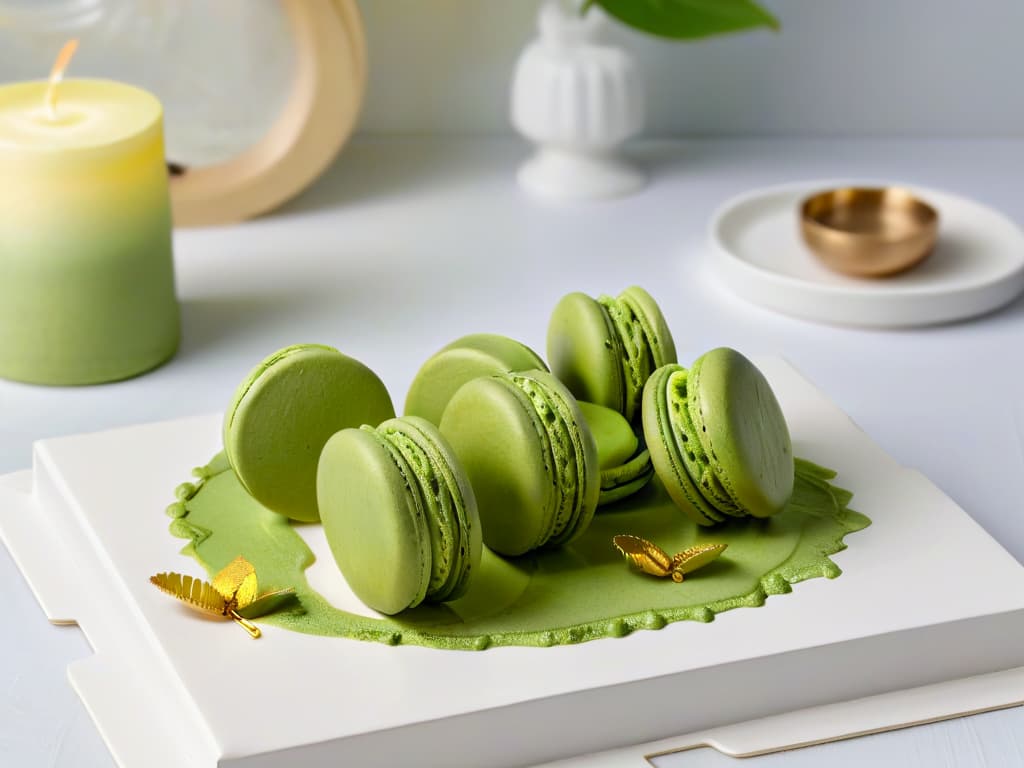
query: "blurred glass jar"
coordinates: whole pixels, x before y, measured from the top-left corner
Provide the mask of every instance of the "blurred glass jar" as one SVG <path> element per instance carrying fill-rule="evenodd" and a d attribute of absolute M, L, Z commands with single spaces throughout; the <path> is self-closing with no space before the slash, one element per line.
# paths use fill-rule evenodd
<path fill-rule="evenodd" d="M 156 94 L 165 105 L 168 160 L 186 166 L 216 164 L 235 156 L 257 142 L 273 124 L 287 100 L 293 82 L 296 57 L 292 33 L 280 0 L 30 0 L 0 0 L 0 83 L 45 78 L 58 50 L 67 39 L 78 36 L 82 42 L 68 76 L 106 77 L 138 85 Z"/>

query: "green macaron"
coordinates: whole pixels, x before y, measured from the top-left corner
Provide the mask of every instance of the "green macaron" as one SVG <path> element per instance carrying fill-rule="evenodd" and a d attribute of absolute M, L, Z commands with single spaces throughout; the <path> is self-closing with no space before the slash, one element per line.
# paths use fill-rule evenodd
<path fill-rule="evenodd" d="M 552 371 L 577 398 L 617 410 L 631 422 L 639 415 L 643 388 L 651 373 L 663 365 L 676 362 L 676 349 L 670 332 L 657 302 L 643 289 L 633 285 L 614 298 L 603 295 L 596 299 L 578 292 L 565 295 L 553 311 L 548 328 L 547 352 Z"/>
<path fill-rule="evenodd" d="M 547 369 L 546 364 L 531 348 L 511 338 L 495 334 L 478 333 L 462 337 L 445 346 L 426 361 L 415 376 L 405 400 L 405 415 L 417 415 L 437 425 L 449 400 L 463 384 L 476 377 L 521 370 Z"/>
<path fill-rule="evenodd" d="M 791 439 L 785 417 L 770 385 L 757 367 L 738 351 L 728 348 L 716 348 L 698 358 L 691 367 L 692 385 L 686 404 L 699 441 L 710 461 L 713 472 L 733 502 L 742 510 L 756 517 L 767 517 L 782 511 L 792 494 L 795 472 Z"/>
<path fill-rule="evenodd" d="M 481 528 L 473 489 L 452 450 L 433 424 L 415 416 L 387 420 L 375 428 L 367 425 L 342 430 L 330 438 L 321 454 L 317 476 L 317 493 L 324 530 L 335 561 L 353 592 L 370 608 L 391 615 L 424 602 L 441 602 L 455 599 L 465 594 L 482 555 Z"/>
<path fill-rule="evenodd" d="M 600 473 L 600 486 L 599 507 L 621 500 L 643 488 L 653 475 L 653 467 L 646 447 L 622 414 L 609 408 L 579 400 L 578 405 L 596 443 Z"/>
<path fill-rule="evenodd" d="M 574 397 L 557 379 L 545 371 L 535 370 L 475 378 L 463 385 L 451 399 L 442 416 L 440 431 L 448 439 L 471 481 L 479 505 L 484 544 L 503 555 L 515 556 L 543 546 L 558 546 L 570 542 L 583 533 L 592 521 L 600 491 L 597 447 Z"/>
<path fill-rule="evenodd" d="M 710 525 L 732 516 L 766 517 L 783 510 L 793 490 L 794 465 L 789 431 L 782 411 L 764 375 L 745 356 L 730 348 L 717 348 L 699 358 L 689 370 L 675 364 L 661 367 L 649 378 L 643 393 L 643 429 L 655 471 L 677 505 L 698 524 Z"/>
<path fill-rule="evenodd" d="M 255 368 L 238 388 L 225 416 L 223 431 L 224 447 L 232 468 L 250 495 L 268 509 L 299 521 L 319 520 L 316 492 L 317 465 L 322 447 L 337 430 L 367 423 L 376 424 L 395 415 L 388 391 L 376 374 L 360 362 L 328 346 L 303 344 L 285 348 L 268 357 Z"/>

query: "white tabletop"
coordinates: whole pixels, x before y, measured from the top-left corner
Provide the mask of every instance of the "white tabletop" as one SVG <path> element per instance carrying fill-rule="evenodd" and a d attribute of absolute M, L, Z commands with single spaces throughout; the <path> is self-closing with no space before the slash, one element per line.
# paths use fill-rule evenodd
<path fill-rule="evenodd" d="M 1024 301 L 971 322 L 918 330 L 872 331 L 814 325 L 746 305 L 714 282 L 704 268 L 706 226 L 713 209 L 725 199 L 752 187 L 803 179 L 845 177 L 888 178 L 946 190 L 990 204 L 1024 224 L 1024 200 L 1018 192 L 1024 141 L 694 141 L 639 145 L 634 155 L 652 170 L 652 185 L 638 196 L 607 203 L 552 208 L 523 196 L 514 183 L 514 167 L 526 150 L 513 140 L 362 139 L 349 148 L 326 178 L 295 203 L 271 217 L 236 227 L 177 232 L 175 246 L 184 335 L 181 351 L 171 364 L 133 381 L 98 387 L 58 390 L 0 382 L 0 473 L 28 467 L 32 440 L 223 409 L 248 368 L 279 346 L 306 341 L 333 344 L 379 371 L 400 409 L 407 386 L 423 358 L 452 338 L 472 331 L 506 332 L 543 351 L 547 314 L 561 295 L 572 290 L 613 293 L 633 283 L 647 287 L 663 307 L 684 363 L 712 346 L 729 345 L 748 353 L 785 355 L 901 463 L 921 469 L 1019 559 L 1024 559 L 1024 530 L 1015 482 L 1024 469 L 1024 345 Z M 0 592 L 7 600 L 0 644 L 0 763 L 20 766 L 109 767 L 113 761 L 63 674 L 69 661 L 91 653 L 79 630 L 49 626 L 5 549 L 0 548 Z M 1019 765 L 1024 751 L 1024 711 L 1016 709 L 752 760 L 747 765 Z M 659 758 L 660 767 L 719 766 L 729 761 L 708 749 Z"/>

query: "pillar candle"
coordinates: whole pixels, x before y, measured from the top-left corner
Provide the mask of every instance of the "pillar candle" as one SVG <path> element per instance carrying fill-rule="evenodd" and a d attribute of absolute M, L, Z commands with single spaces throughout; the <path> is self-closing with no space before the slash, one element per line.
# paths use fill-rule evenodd
<path fill-rule="evenodd" d="M 94 384 L 127 378 L 156 367 L 174 354 L 179 340 L 179 313 L 174 288 L 169 187 L 164 154 L 161 103 L 150 93 L 125 84 L 102 80 L 67 80 L 60 84 L 54 103 L 47 103 L 47 81 L 0 85 L 0 377 L 27 382 L 58 385 Z"/>

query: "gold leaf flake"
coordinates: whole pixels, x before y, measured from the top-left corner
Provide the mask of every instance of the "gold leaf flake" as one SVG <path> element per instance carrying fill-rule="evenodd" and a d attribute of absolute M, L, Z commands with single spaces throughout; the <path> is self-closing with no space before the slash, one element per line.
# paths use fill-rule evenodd
<path fill-rule="evenodd" d="M 727 544 L 707 543 L 690 547 L 676 554 L 672 559 L 672 570 L 685 574 L 701 568 L 719 557 L 727 549 Z"/>
<path fill-rule="evenodd" d="M 150 581 L 159 589 L 196 609 L 212 615 L 221 616 L 226 615 L 224 598 L 210 584 L 187 575 L 170 572 L 157 574 L 150 577 Z"/>
<path fill-rule="evenodd" d="M 626 557 L 630 562 L 644 572 L 659 577 L 669 576 L 677 583 L 683 582 L 685 574 L 690 573 L 706 565 L 719 557 L 727 549 L 727 544 L 709 543 L 695 545 L 680 552 L 670 558 L 664 550 L 646 539 L 630 535 L 618 535 L 613 538 L 613 543 Z"/>
<path fill-rule="evenodd" d="M 293 588 L 282 589 L 259 595 L 257 577 L 254 566 L 240 555 L 217 574 L 210 583 L 193 577 L 172 572 L 156 574 L 149 579 L 157 588 L 195 609 L 208 614 L 232 619 L 241 626 L 254 638 L 261 637 L 261 631 L 247 619 L 264 615 L 274 609 L 284 600 L 296 594 Z"/>
<path fill-rule="evenodd" d="M 646 573 L 660 577 L 668 576 L 671 571 L 672 561 L 666 552 L 651 542 L 639 537 L 630 535 L 618 535 L 612 538 L 614 546 L 634 565 Z"/>
<path fill-rule="evenodd" d="M 254 601 L 258 593 L 258 582 L 254 566 L 243 557 L 239 556 L 219 572 L 213 579 L 213 586 L 233 608 L 244 608 Z"/>

